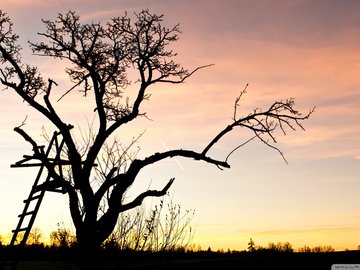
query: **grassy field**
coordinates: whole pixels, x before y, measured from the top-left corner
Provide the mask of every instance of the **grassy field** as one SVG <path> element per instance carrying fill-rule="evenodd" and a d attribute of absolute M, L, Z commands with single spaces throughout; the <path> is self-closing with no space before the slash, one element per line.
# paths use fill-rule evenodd
<path fill-rule="evenodd" d="M 333 264 L 360 264 L 360 251 L 329 252 L 325 253 L 271 252 L 239 252 L 229 253 L 207 252 L 203 251 L 201 252 L 165 252 L 161 253 L 131 252 L 114 252 L 110 254 L 104 254 L 100 263 L 102 269 L 106 270 L 125 269 L 165 269 L 176 270 L 180 269 L 193 270 L 211 269 L 222 270 L 242 269 L 246 270 L 251 269 L 261 270 L 263 269 L 286 270 L 310 270 L 314 269 L 318 270 L 322 269 L 330 270 Z M 41 251 L 19 253 L 19 261 L 17 270 L 74 270 L 78 269 L 74 252 L 68 251 L 55 252 L 50 250 L 46 250 Z M 8 261 L 17 258 L 12 256 Z M 0 256 L 4 259 L 3 254 L 0 252 Z M 5 267 L 6 270 L 10 268 Z"/>

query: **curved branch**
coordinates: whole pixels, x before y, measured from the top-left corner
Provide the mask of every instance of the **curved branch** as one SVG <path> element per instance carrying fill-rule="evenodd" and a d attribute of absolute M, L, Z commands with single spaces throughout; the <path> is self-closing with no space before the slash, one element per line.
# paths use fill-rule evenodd
<path fill-rule="evenodd" d="M 113 228 L 117 222 L 119 213 L 126 211 L 135 207 L 140 206 L 145 198 L 150 197 L 160 197 L 165 195 L 173 183 L 176 178 L 171 178 L 167 184 L 166 184 L 162 190 L 148 190 L 144 192 L 139 195 L 132 201 L 126 204 L 122 205 L 121 202 L 121 198 L 118 198 L 118 192 L 113 193 L 112 196 L 115 196 L 114 200 L 118 203 L 109 204 L 109 208 L 106 212 L 97 222 L 97 226 L 103 230 L 99 234 L 99 238 L 105 238 L 109 235 L 107 234 L 112 232 Z"/>
<path fill-rule="evenodd" d="M 230 156 L 236 151 L 240 148 L 247 144 L 256 138 L 257 137 L 256 135 L 252 137 L 246 141 L 236 147 L 231 151 L 229 153 L 225 159 L 226 163 L 227 162 Z"/>
<path fill-rule="evenodd" d="M 162 190 L 148 190 L 142 193 L 135 198 L 132 202 L 125 204 L 121 206 L 121 212 L 128 210 L 141 205 L 143 200 L 147 197 L 160 197 L 166 195 L 167 192 L 173 183 L 175 179 L 176 178 L 171 178 L 167 184 L 166 184 Z"/>
<path fill-rule="evenodd" d="M 33 150 L 35 155 L 40 155 L 39 147 L 35 141 L 22 129 L 20 127 L 19 125 L 19 127 L 16 127 L 15 126 L 14 131 L 18 133 L 27 141 L 33 146 Z"/>
<path fill-rule="evenodd" d="M 235 105 L 234 122 L 229 125 L 215 136 L 211 141 L 204 149 L 202 153 L 204 155 L 223 137 L 236 127 L 244 127 L 252 131 L 255 135 L 257 137 L 268 146 L 278 151 L 286 161 L 281 151 L 275 146 L 271 144 L 260 135 L 266 134 L 273 143 L 277 143 L 273 133 L 278 126 L 285 136 L 286 135 L 285 128 L 286 126 L 293 130 L 297 126 L 304 130 L 301 121 L 308 119 L 315 109 L 314 107 L 304 116 L 294 109 L 295 104 L 294 99 L 289 99 L 285 101 L 276 101 L 270 106 L 268 110 L 264 111 L 257 109 L 245 117 L 236 119 L 236 108 L 241 96 L 245 92 L 241 92 L 240 96 L 236 100 Z M 235 149 L 229 153 L 233 153 Z"/>
<path fill-rule="evenodd" d="M 216 166 L 220 169 L 225 168 L 230 168 L 230 165 L 225 161 L 221 161 L 211 158 L 199 153 L 189 150 L 177 149 L 179 150 L 172 150 L 165 152 L 160 153 L 156 153 L 142 160 L 137 159 L 132 162 L 126 174 L 119 174 L 113 177 L 112 176 L 112 172 L 109 174 L 106 180 L 101 186 L 97 192 L 95 197 L 100 200 L 103 195 L 110 187 L 119 184 L 116 188 L 117 194 L 115 197 L 123 194 L 128 187 L 132 184 L 140 170 L 147 166 L 160 161 L 167 158 L 178 157 L 192 158 L 193 159 L 206 162 L 212 164 Z"/>
<path fill-rule="evenodd" d="M 172 150 L 160 153 L 156 153 L 142 160 L 139 160 L 138 167 L 139 165 L 140 169 L 146 166 L 167 158 L 177 157 L 181 157 L 190 158 L 201 161 L 204 161 L 208 163 L 213 164 L 219 167 L 228 168 L 230 168 L 230 165 L 225 161 L 220 161 L 209 157 L 202 153 L 194 152 L 196 151 L 179 149 L 177 150 Z"/>
<path fill-rule="evenodd" d="M 165 83 L 180 84 L 184 82 L 185 80 L 191 76 L 196 72 L 201 69 L 213 66 L 215 64 L 209 64 L 207 65 L 199 66 L 190 72 L 183 70 L 179 71 L 174 74 L 169 74 L 163 75 L 156 79 L 150 82 L 153 84 L 154 83 L 160 82 Z M 171 75 L 176 75 L 180 76 L 180 79 L 178 80 L 163 79 L 168 77 Z"/>

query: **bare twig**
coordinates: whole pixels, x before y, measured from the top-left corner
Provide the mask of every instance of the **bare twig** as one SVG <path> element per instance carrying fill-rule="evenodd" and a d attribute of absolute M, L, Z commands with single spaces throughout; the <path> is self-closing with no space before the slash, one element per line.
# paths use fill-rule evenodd
<path fill-rule="evenodd" d="M 225 159 L 225 162 L 228 162 L 229 157 L 237 150 L 245 145 L 257 137 L 258 136 L 254 136 L 252 137 L 243 143 L 234 148 L 233 150 L 229 152 L 229 153 Z"/>
<path fill-rule="evenodd" d="M 245 87 L 240 93 L 239 95 L 235 100 L 234 108 L 233 121 L 236 121 L 237 109 L 238 106 L 240 106 L 240 103 L 239 103 L 243 95 L 246 94 L 246 91 L 249 84 L 247 83 Z"/>
<path fill-rule="evenodd" d="M 25 118 L 22 122 L 17 128 L 20 128 L 24 126 L 25 124 L 26 126 L 26 121 L 28 117 L 27 114 Z"/>

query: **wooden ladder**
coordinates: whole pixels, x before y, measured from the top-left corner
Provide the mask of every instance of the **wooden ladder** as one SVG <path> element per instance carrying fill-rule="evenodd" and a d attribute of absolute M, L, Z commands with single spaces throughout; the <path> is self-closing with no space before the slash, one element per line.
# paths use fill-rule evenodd
<path fill-rule="evenodd" d="M 21 160 L 10 166 L 13 167 L 40 167 L 31 190 L 27 199 L 23 201 L 25 205 L 21 214 L 18 215 L 19 219 L 16 229 L 12 230 L 13 235 L 9 245 L 10 249 L 15 246 L 20 247 L 24 247 L 29 236 L 46 191 L 57 192 L 65 194 L 67 192 L 54 184 L 53 180 L 47 172 L 44 163 L 26 163 L 36 158 L 33 156 L 24 155 L 22 160 Z M 49 143 L 48 148 L 44 151 L 45 146 L 39 146 L 38 150 L 46 157 L 48 161 L 53 163 L 57 168 L 59 174 L 62 178 L 63 174 L 62 166 L 70 163 L 69 162 L 61 159 L 61 151 L 63 150 L 64 140 L 59 141 L 58 137 L 61 133 L 54 132 L 53 136 Z M 16 269 L 17 265 L 17 260 L 13 260 L 5 262 L 3 267 L 10 266 L 10 268 L 3 268 L 6 269 Z M 52 151 L 55 151 L 55 157 L 51 158 Z"/>

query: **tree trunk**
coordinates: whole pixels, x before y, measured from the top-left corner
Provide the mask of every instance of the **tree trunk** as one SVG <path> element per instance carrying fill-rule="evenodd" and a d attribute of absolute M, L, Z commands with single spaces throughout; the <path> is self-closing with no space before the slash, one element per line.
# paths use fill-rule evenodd
<path fill-rule="evenodd" d="M 78 253 L 79 259 L 79 270 L 87 270 L 89 269 L 100 270 L 99 265 L 101 247 L 101 243 L 97 240 L 96 236 L 96 232 L 90 228 L 85 225 L 81 231 L 77 233 L 78 246 L 79 250 L 78 249 L 79 255 Z"/>
<path fill-rule="evenodd" d="M 103 259 L 102 254 L 102 250 L 101 246 L 103 242 L 107 239 L 114 229 L 117 223 L 118 215 L 119 215 L 118 211 L 112 211 L 108 210 L 97 222 L 97 212 L 88 210 L 87 214 L 83 221 L 75 227 L 77 228 L 76 233 L 78 245 L 78 249 L 79 267 L 80 270 L 97 269 L 102 270 L 103 268 L 101 262 Z M 92 208 L 97 210 L 97 207 Z M 93 212 L 93 215 L 88 214 Z"/>

